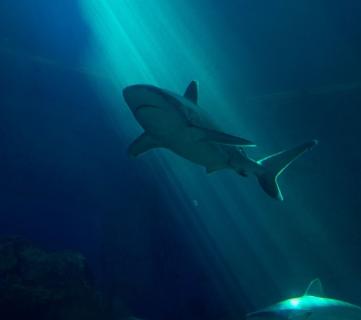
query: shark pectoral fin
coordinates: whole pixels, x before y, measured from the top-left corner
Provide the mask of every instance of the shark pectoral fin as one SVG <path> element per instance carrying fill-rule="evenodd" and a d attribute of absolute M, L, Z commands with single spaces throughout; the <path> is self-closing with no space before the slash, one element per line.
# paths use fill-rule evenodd
<path fill-rule="evenodd" d="M 186 90 L 184 94 L 184 97 L 191 101 L 195 104 L 198 104 L 198 82 L 194 80 L 192 81 L 191 81 Z"/>
<path fill-rule="evenodd" d="M 195 126 L 191 126 L 194 132 L 194 136 L 199 140 L 207 141 L 222 144 L 234 145 L 246 147 L 253 147 L 256 145 L 255 144 L 248 140 L 235 136 L 219 131 L 211 129 L 203 128 Z"/>
<path fill-rule="evenodd" d="M 321 282 L 318 278 L 311 281 L 306 290 L 304 295 L 308 295 L 312 296 L 323 297 L 324 295 L 323 287 Z"/>
<path fill-rule="evenodd" d="M 149 150 L 159 147 L 161 147 L 160 144 L 146 133 L 143 133 L 131 143 L 128 149 L 128 154 L 135 157 Z"/>

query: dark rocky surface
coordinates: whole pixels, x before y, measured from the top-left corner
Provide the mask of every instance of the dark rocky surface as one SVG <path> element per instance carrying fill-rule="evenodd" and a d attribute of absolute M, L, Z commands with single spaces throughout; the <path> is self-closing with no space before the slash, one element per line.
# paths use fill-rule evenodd
<path fill-rule="evenodd" d="M 0 301 L 1 319 L 51 319 L 55 320 L 88 319 L 114 319 L 115 316 L 107 306 L 105 299 L 95 288 L 85 258 L 80 254 L 72 252 L 48 252 L 39 248 L 19 237 L 0 238 Z M 117 320 L 127 316 L 125 315 L 117 314 Z"/>

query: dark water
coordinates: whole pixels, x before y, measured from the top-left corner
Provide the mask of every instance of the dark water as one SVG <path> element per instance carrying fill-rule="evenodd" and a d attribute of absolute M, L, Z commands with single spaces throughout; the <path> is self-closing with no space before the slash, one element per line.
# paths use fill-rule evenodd
<path fill-rule="evenodd" d="M 350 1 L 223 1 L 137 1 L 86 0 L 80 1 L 2 0 L 0 7 L 0 235 L 20 235 L 49 250 L 74 250 L 82 253 L 88 260 L 97 285 L 108 298 L 119 297 L 135 315 L 147 319 L 242 319 L 246 313 L 289 296 L 301 294 L 311 279 L 320 277 L 328 294 L 361 305 L 361 250 L 360 225 L 361 189 L 360 113 L 361 97 L 361 1 Z M 126 152 L 128 145 L 141 131 L 122 98 L 121 91 L 127 84 L 150 83 L 181 93 L 192 78 L 200 81 L 200 104 L 219 119 L 231 132 L 256 142 L 259 148 L 249 153 L 256 158 L 313 138 L 320 139 L 320 146 L 291 166 L 279 180 L 286 200 L 281 204 L 263 194 L 255 179 L 244 179 L 224 170 L 207 176 L 204 170 L 166 151 L 152 151 L 137 159 L 130 159 Z"/>

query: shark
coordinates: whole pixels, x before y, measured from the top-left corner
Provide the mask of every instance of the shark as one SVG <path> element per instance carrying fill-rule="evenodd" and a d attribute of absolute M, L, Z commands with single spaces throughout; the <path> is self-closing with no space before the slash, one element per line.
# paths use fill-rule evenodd
<path fill-rule="evenodd" d="M 361 320 L 361 307 L 344 301 L 330 298 L 325 296 L 320 279 L 314 279 L 307 288 L 304 295 L 299 297 L 288 299 L 261 310 L 247 314 L 246 319 L 249 320 Z"/>
<path fill-rule="evenodd" d="M 145 131 L 131 143 L 128 149 L 128 154 L 135 157 L 155 148 L 164 148 L 172 151 L 176 154 L 194 163 L 205 167 L 208 174 L 223 169 L 231 169 L 241 176 L 255 175 L 264 191 L 274 199 L 283 200 L 283 196 L 278 184 L 278 177 L 294 160 L 307 151 L 312 149 L 319 141 L 312 140 L 292 148 L 255 160 L 247 155 L 246 149 L 257 146 L 251 141 L 229 133 L 222 129 L 215 119 L 203 108 L 198 104 L 199 88 L 198 81 L 192 80 L 182 95 L 152 85 L 138 84 L 128 86 L 123 89 L 123 98 L 137 121 Z"/>

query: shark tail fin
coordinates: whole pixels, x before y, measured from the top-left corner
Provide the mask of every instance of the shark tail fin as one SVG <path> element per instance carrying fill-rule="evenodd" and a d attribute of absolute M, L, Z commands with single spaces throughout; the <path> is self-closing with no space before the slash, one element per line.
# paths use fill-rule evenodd
<path fill-rule="evenodd" d="M 283 197 L 280 189 L 277 182 L 278 176 L 297 158 L 307 151 L 312 149 L 318 142 L 317 140 L 312 140 L 294 148 L 279 152 L 257 161 L 265 170 L 261 173 L 257 175 L 259 183 L 265 192 L 270 196 L 274 198 L 282 201 Z"/>

